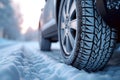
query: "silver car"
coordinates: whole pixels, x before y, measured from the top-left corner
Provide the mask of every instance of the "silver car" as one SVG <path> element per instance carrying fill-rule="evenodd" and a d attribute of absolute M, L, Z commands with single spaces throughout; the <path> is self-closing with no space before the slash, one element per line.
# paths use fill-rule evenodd
<path fill-rule="evenodd" d="M 119 32 L 120 20 L 120 0 L 46 0 L 46 4 L 41 15 L 39 23 L 39 27 L 40 33 L 39 37 L 40 45 L 40 49 L 44 51 L 49 51 L 51 46 L 52 41 L 53 42 L 57 42 L 59 40 L 61 48 L 61 52 L 64 62 L 78 68 L 79 69 L 83 69 L 90 72 L 92 71 L 96 71 L 104 68 L 111 56 L 113 52 L 113 50 L 116 44 L 116 42 L 119 42 L 119 37 L 117 37 L 117 32 Z"/>

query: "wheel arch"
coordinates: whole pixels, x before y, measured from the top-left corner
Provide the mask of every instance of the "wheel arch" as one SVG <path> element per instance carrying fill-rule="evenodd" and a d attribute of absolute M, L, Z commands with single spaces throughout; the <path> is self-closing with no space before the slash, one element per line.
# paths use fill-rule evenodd
<path fill-rule="evenodd" d="M 115 9 L 116 5 L 119 5 L 119 4 L 113 5 L 111 4 L 115 4 L 115 1 L 113 0 L 114 1 L 110 1 L 109 5 L 108 2 L 108 0 L 96 0 L 96 6 L 98 10 L 98 11 L 106 23 L 111 27 L 119 29 L 120 23 L 120 17 L 119 12 L 120 14 L 120 5 L 119 7 L 117 6 L 118 7 L 119 9 L 116 9 L 116 7 Z M 115 0 L 118 1 L 120 0 Z M 105 7 L 105 5 L 106 5 L 106 6 Z M 109 7 L 110 7 L 110 8 L 109 9 Z"/>

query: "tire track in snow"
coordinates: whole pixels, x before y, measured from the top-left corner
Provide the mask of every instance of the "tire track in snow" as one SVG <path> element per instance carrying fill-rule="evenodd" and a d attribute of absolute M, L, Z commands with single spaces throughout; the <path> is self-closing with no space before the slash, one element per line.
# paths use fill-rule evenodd
<path fill-rule="evenodd" d="M 104 71 L 100 71 L 95 73 L 88 73 L 82 70 L 79 70 L 71 66 L 67 65 L 63 63 L 61 63 L 55 59 L 54 59 L 48 55 L 46 55 L 46 52 L 38 52 L 35 48 L 26 46 L 21 46 L 16 49 L 10 48 L 14 50 L 5 51 L 8 52 L 7 55 L 2 56 L 0 60 L 0 80 L 5 80 L 5 78 L 8 78 L 10 80 L 119 80 L 120 78 L 120 66 L 111 66 L 104 69 Z M 5 52 L 4 50 L 3 52 Z M 52 53 L 51 51 L 50 53 Z"/>

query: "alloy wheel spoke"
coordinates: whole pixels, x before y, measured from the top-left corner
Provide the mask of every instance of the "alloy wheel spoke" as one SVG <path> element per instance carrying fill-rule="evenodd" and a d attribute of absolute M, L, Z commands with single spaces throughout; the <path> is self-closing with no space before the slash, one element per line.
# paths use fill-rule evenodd
<path fill-rule="evenodd" d="M 67 3 L 67 7 L 66 11 L 67 9 L 67 14 L 69 14 L 70 6 L 70 1 L 72 0 L 68 0 Z"/>
<path fill-rule="evenodd" d="M 71 32 L 69 34 L 70 45 L 71 43 L 71 45 L 73 49 L 74 45 L 75 40 Z"/>
<path fill-rule="evenodd" d="M 63 28 L 61 31 L 61 39 L 65 38 L 64 37 L 65 31 Z"/>
<path fill-rule="evenodd" d="M 70 52 L 72 50 L 72 46 L 70 45 L 70 41 L 68 36 L 66 36 L 66 48 L 67 52 Z"/>
<path fill-rule="evenodd" d="M 65 45 L 66 45 L 66 35 L 62 35 L 62 44 Z"/>
<path fill-rule="evenodd" d="M 61 24 L 61 29 L 65 29 L 65 23 L 63 21 Z"/>
<path fill-rule="evenodd" d="M 69 12 L 70 16 L 72 16 L 72 15 L 76 9 L 76 5 L 75 0 L 73 0 L 73 2 L 70 9 L 70 14 Z"/>
<path fill-rule="evenodd" d="M 77 30 L 77 19 L 70 21 L 70 28 L 74 30 Z"/>
<path fill-rule="evenodd" d="M 66 18 L 66 6 L 64 6 L 63 9 L 62 14 L 65 21 Z"/>

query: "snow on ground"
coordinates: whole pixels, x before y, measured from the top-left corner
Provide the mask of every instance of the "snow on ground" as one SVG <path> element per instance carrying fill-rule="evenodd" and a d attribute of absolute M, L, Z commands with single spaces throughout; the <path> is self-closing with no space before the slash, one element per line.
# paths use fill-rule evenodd
<path fill-rule="evenodd" d="M 115 62 L 111 60 L 112 61 L 108 63 L 110 64 L 102 71 L 97 72 L 93 73 L 88 73 L 83 70 L 79 70 L 73 67 L 60 62 L 61 60 L 62 59 L 58 56 L 60 51 L 59 52 L 59 48 L 58 44 L 53 44 L 52 51 L 50 52 L 45 52 L 39 51 L 39 48 L 37 43 L 36 42 L 26 43 L 24 41 L 24 43 L 7 47 L 8 48 L 0 49 L 0 54 L 4 56 L 0 56 L 0 80 L 120 80 L 120 64 L 117 62 L 120 62 L 120 60 L 118 59 L 115 59 Z M 117 52 L 117 57 L 119 54 L 119 58 L 120 58 L 119 52 Z M 114 60 L 115 55 L 112 59 Z M 114 63 L 115 63 L 116 61 L 116 64 L 111 64 Z M 118 47 L 118 51 L 120 51 L 119 49 Z M 55 47 L 57 46 L 57 48 Z"/>
<path fill-rule="evenodd" d="M 17 42 L 14 41 L 1 38 L 0 39 L 0 49 L 12 44 L 16 44 Z"/>

